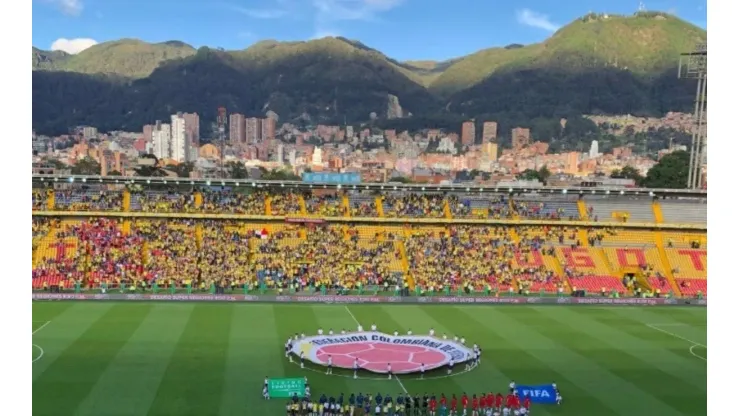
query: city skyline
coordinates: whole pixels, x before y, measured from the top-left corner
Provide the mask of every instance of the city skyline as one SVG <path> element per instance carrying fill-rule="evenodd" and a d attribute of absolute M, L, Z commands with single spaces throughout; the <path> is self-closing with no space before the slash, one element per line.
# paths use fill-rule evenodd
<path fill-rule="evenodd" d="M 222 47 L 226 49 L 243 49 L 260 40 L 269 39 L 284 41 L 306 40 L 329 36 L 341 36 L 358 40 L 401 60 L 444 60 L 466 55 L 482 49 L 514 43 L 528 44 L 542 41 L 562 26 L 591 11 L 627 14 L 637 11 L 641 4 L 647 9 L 667 12 L 706 29 L 706 1 L 672 0 L 637 2 L 574 0 L 562 5 L 550 4 L 542 0 L 505 4 L 480 0 L 471 0 L 462 8 L 440 0 L 425 1 L 413 0 L 240 0 L 217 2 L 160 0 L 156 2 L 109 0 L 33 0 L 33 46 L 43 49 L 55 49 L 76 53 L 96 43 L 126 38 L 136 38 L 151 42 L 180 40 L 195 46 Z M 161 14 L 166 14 L 169 19 L 154 21 Z M 403 27 L 403 36 L 398 36 L 397 27 Z"/>

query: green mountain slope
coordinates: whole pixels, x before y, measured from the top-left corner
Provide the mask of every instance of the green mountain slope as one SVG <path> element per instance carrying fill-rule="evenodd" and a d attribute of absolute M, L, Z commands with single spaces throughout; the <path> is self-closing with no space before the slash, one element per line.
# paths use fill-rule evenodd
<path fill-rule="evenodd" d="M 494 48 L 483 50 L 468 56 L 450 66 L 429 87 L 435 93 L 445 96 L 470 87 L 497 73 L 513 70 L 544 68 L 565 70 L 569 72 L 588 71 L 604 68 L 624 69 L 639 75 L 654 75 L 676 66 L 680 53 L 693 50 L 696 44 L 706 40 L 706 31 L 669 14 L 653 12 L 643 12 L 628 16 L 593 14 L 585 16 L 560 29 L 544 42 L 520 47 Z"/>
<path fill-rule="evenodd" d="M 71 56 L 65 52 L 61 51 L 47 51 L 32 47 L 32 69 L 54 70 L 57 69 Z"/>
<path fill-rule="evenodd" d="M 566 26 L 542 43 L 486 49 L 462 58 L 441 62 L 423 61 L 399 62 L 360 42 L 342 38 L 327 38 L 304 42 L 261 41 L 244 50 L 226 51 L 204 48 L 197 50 L 179 41 L 151 44 L 131 39 L 100 44 L 75 55 L 32 49 L 33 74 L 34 128 L 40 133 L 64 133 L 71 125 L 92 124 L 104 129 L 135 129 L 178 111 L 199 112 L 206 127 L 220 105 L 232 112 L 259 115 L 273 109 L 285 121 L 309 116 L 312 122 L 367 121 L 371 112 L 384 119 L 393 96 L 397 97 L 405 113 L 415 117 L 391 120 L 398 129 L 417 128 L 422 121 L 428 125 L 457 125 L 462 118 L 485 118 L 521 125 L 536 117 L 562 117 L 578 114 L 653 114 L 690 109 L 693 86 L 674 75 L 679 55 L 707 37 L 705 31 L 674 17 L 657 13 L 641 13 L 634 16 L 586 16 Z M 121 76 L 131 82 L 115 82 Z"/>
<path fill-rule="evenodd" d="M 129 78 L 142 78 L 148 76 L 165 61 L 195 55 L 195 49 L 183 42 L 175 41 L 153 44 L 134 39 L 123 39 L 121 40 L 101 43 L 91 47 L 75 55 L 67 55 L 62 59 L 56 59 L 54 65 L 34 64 L 34 70 L 58 70 L 89 74 L 103 74 Z M 39 51 L 47 54 L 56 52 Z M 34 47 L 34 52 L 38 51 Z"/>

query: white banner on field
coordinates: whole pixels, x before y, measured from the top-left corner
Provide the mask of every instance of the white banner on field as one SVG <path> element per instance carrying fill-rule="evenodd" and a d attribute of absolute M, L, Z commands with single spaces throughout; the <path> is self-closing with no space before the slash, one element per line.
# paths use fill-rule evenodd
<path fill-rule="evenodd" d="M 379 332 L 356 332 L 343 335 L 324 335 L 310 336 L 293 342 L 292 353 L 300 357 L 302 352 L 305 360 L 327 367 L 330 362 L 333 367 L 352 369 L 356 368 L 379 373 L 390 373 L 400 374 L 427 371 L 451 364 L 458 364 L 471 360 L 474 356 L 473 350 L 458 342 L 445 340 L 430 336 L 404 335 L 395 336 Z"/>

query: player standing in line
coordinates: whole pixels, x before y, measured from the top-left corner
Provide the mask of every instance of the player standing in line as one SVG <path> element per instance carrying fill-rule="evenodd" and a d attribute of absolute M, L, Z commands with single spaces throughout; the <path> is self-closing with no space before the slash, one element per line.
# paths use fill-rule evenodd
<path fill-rule="evenodd" d="M 411 397 L 407 392 L 404 399 L 405 410 L 405 414 L 406 416 L 410 416 L 412 411 L 412 399 Z"/>
<path fill-rule="evenodd" d="M 562 397 L 559 391 L 556 391 L 556 404 L 559 405 L 562 403 Z"/>
<path fill-rule="evenodd" d="M 496 409 L 500 411 L 502 407 L 504 402 L 504 398 L 502 394 L 498 392 L 495 398 L 495 402 L 494 404 Z"/>
<path fill-rule="evenodd" d="M 513 394 L 516 389 L 516 383 L 512 380 L 509 384 L 509 390 L 510 394 Z"/>
<path fill-rule="evenodd" d="M 421 401 L 422 409 L 422 413 L 423 415 L 427 415 L 428 413 L 429 397 L 427 393 L 423 393 L 425 394 L 422 397 L 422 403 Z"/>
<path fill-rule="evenodd" d="M 311 395 L 310 386 L 308 384 L 306 384 L 304 390 L 304 397 L 311 399 Z"/>
<path fill-rule="evenodd" d="M 525 397 L 525 398 L 522 404 L 520 411 L 523 415 L 528 415 L 531 405 L 531 400 L 529 397 Z"/>
<path fill-rule="evenodd" d="M 359 362 L 358 358 L 355 358 L 353 366 L 354 374 L 353 378 L 356 379 L 358 378 L 357 374 L 359 367 Z"/>
<path fill-rule="evenodd" d="M 291 349 L 292 344 L 292 340 L 290 337 L 285 344 L 285 357 L 288 358 L 290 354 L 289 353 Z"/>
<path fill-rule="evenodd" d="M 348 412 L 350 416 L 353 416 L 355 408 L 356 402 L 356 397 L 354 393 L 351 393 L 348 399 Z"/>
<path fill-rule="evenodd" d="M 450 411 L 451 416 L 457 416 L 457 402 L 458 402 L 457 398 L 455 394 L 453 394 L 450 401 L 450 407 L 451 413 Z"/>
<path fill-rule="evenodd" d="M 469 401 L 468 397 L 466 393 L 463 393 L 462 397 L 461 398 L 462 412 L 463 416 L 467 416 L 467 412 Z"/>
<path fill-rule="evenodd" d="M 479 401 L 476 395 L 474 394 L 473 394 L 471 402 L 472 406 L 471 415 L 474 416 L 478 416 L 478 413 Z"/>
<path fill-rule="evenodd" d="M 423 379 L 424 377 L 425 370 L 425 366 L 424 363 L 421 363 L 420 372 L 420 378 Z"/>
<path fill-rule="evenodd" d="M 400 416 L 403 412 L 404 406 L 404 398 L 403 394 L 399 393 L 396 399 L 396 401 L 395 414 Z"/>
<path fill-rule="evenodd" d="M 302 370 L 304 367 L 304 353 L 305 352 L 301 351 L 300 356 L 300 366 Z"/>
<path fill-rule="evenodd" d="M 418 415 L 420 414 L 421 404 L 421 400 L 419 395 L 418 393 L 414 396 L 413 403 L 413 413 L 414 415 Z"/>
<path fill-rule="evenodd" d="M 489 392 L 486 396 L 486 407 L 492 409 L 495 407 L 495 395 L 491 392 Z"/>
<path fill-rule="evenodd" d="M 330 355 L 328 356 L 327 367 L 327 371 L 326 373 L 327 375 L 332 374 L 332 367 L 333 363 L 332 356 Z"/>
<path fill-rule="evenodd" d="M 388 363 L 387 368 L 388 380 L 391 380 L 392 378 L 392 367 L 390 363 Z"/>
<path fill-rule="evenodd" d="M 263 388 L 263 399 L 266 400 L 270 400 L 269 391 L 268 387 L 265 385 Z"/>
<path fill-rule="evenodd" d="M 440 416 L 444 416 L 441 414 L 443 412 L 443 408 L 445 413 L 448 413 L 446 412 L 447 408 L 447 399 L 445 395 L 443 394 L 442 393 L 440 400 L 439 399 L 440 411 Z"/>
<path fill-rule="evenodd" d="M 433 395 L 432 395 L 429 401 L 429 415 L 431 416 L 435 416 L 436 414 L 437 404 L 436 397 Z"/>

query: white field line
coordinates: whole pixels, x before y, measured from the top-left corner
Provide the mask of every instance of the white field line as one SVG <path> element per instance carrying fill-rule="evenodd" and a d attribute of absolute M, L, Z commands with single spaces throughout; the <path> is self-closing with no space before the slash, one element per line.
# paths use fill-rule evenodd
<path fill-rule="evenodd" d="M 655 325 L 651 324 L 646 324 L 646 326 L 663 333 L 669 335 L 687 342 L 692 344 L 689 350 L 690 354 L 707 362 L 707 358 L 699 355 L 694 352 L 694 348 L 698 346 L 704 347 L 707 350 L 707 346 L 701 343 L 699 343 L 669 331 L 662 329 Z"/>
<path fill-rule="evenodd" d="M 41 330 L 47 326 L 52 321 L 45 321 L 45 323 L 43 324 L 38 328 L 34 330 L 33 329 L 32 335 L 34 335 Z"/>
<path fill-rule="evenodd" d="M 345 309 L 347 312 L 352 318 L 356 323 L 359 327 L 361 324 L 347 306 L 345 304 Z M 394 377 L 399 384 L 403 391 L 407 394 L 408 394 L 408 390 L 407 390 L 402 382 L 397 376 L 396 374 L 393 374 Z"/>

